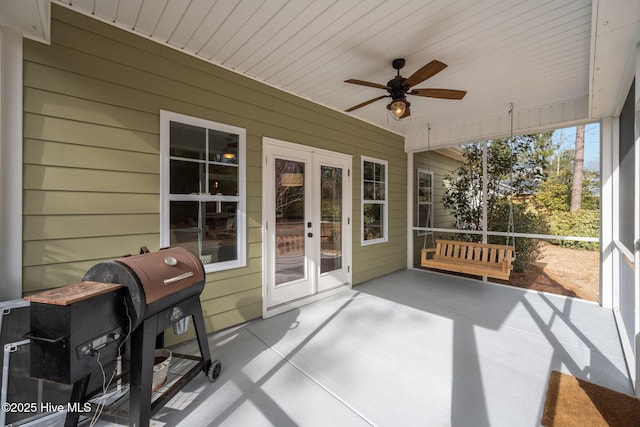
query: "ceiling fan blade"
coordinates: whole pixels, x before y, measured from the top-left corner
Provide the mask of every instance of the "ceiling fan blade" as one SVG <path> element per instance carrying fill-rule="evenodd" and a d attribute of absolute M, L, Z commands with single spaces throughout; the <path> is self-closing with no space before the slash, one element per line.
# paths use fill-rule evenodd
<path fill-rule="evenodd" d="M 375 83 L 365 81 L 356 79 L 349 79 L 344 81 L 348 83 L 354 84 L 372 87 L 382 89 L 387 89 L 387 86 Z"/>
<path fill-rule="evenodd" d="M 345 110 L 345 112 L 350 112 L 365 106 L 381 99 L 388 97 L 388 95 L 384 95 L 369 100 Z"/>
<path fill-rule="evenodd" d="M 406 86 L 411 87 L 435 75 L 445 69 L 447 65 L 437 60 L 433 60 L 415 72 L 409 77 L 405 80 L 404 85 Z"/>
<path fill-rule="evenodd" d="M 459 100 L 463 99 L 467 92 L 460 90 L 443 89 L 427 88 L 417 88 L 410 91 L 409 94 L 418 96 L 435 98 L 448 99 Z"/>

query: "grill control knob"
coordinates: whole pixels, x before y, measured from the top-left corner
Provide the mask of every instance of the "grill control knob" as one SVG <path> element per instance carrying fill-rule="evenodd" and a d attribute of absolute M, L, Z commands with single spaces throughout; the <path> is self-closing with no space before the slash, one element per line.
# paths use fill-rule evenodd
<path fill-rule="evenodd" d="M 174 257 L 170 256 L 167 256 L 164 258 L 164 262 L 166 265 L 173 266 L 177 265 L 177 261 Z"/>

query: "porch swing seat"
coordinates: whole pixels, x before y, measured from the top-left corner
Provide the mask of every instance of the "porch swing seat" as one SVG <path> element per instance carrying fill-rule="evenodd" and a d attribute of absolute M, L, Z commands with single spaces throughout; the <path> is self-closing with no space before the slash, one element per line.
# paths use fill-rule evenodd
<path fill-rule="evenodd" d="M 514 246 L 494 244 L 485 244 L 481 243 L 446 240 L 436 240 L 436 248 L 422 249 L 421 258 L 421 266 L 429 268 L 473 275 L 489 277 L 499 279 L 508 280 L 515 260 L 514 253 Z"/>

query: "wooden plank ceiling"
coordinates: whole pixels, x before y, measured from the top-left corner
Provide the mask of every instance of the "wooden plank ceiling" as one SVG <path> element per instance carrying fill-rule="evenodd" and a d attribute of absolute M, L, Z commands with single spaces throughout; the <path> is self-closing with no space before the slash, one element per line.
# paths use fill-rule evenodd
<path fill-rule="evenodd" d="M 584 99 L 591 115 L 600 102 L 596 95 L 590 94 L 595 38 L 592 0 L 397 0 L 237 0 L 56 0 L 55 2 L 275 87 L 342 112 L 348 108 L 386 93 L 383 89 L 344 83 L 346 79 L 360 79 L 385 85 L 395 74 L 390 62 L 395 58 L 406 58 L 406 65 L 401 74 L 406 77 L 435 58 L 449 67 L 416 87 L 461 89 L 469 92 L 462 101 L 409 96 L 412 116 L 401 121 L 393 121 L 385 107 L 389 100 L 385 98 L 347 114 L 406 136 L 425 133 L 427 125 L 454 128 L 459 124 L 479 122 L 495 116 L 506 116 L 511 102 L 519 112 Z M 638 24 L 638 6 L 632 6 L 630 22 Z M 608 103 L 598 114 L 614 114 Z M 624 13 L 614 17 L 614 25 L 625 18 Z M 627 5 L 634 5 L 637 0 L 620 0 Z M 611 1 L 599 0 L 600 6 Z"/>

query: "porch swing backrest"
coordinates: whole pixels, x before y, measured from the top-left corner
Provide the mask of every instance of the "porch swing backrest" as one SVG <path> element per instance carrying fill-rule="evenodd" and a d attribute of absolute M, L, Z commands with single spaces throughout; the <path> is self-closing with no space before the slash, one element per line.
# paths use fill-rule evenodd
<path fill-rule="evenodd" d="M 473 275 L 490 277 L 505 280 L 509 279 L 510 273 L 513 268 L 514 254 L 514 247 L 509 245 L 487 244 L 472 242 L 445 240 L 436 240 L 436 248 L 422 249 L 421 260 L 421 266 L 430 268 Z"/>

